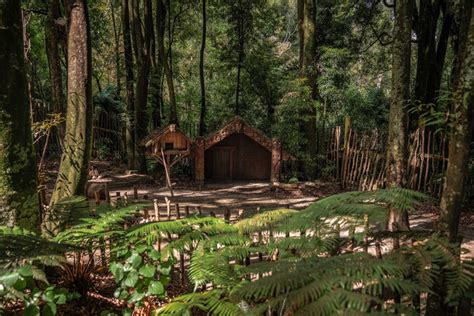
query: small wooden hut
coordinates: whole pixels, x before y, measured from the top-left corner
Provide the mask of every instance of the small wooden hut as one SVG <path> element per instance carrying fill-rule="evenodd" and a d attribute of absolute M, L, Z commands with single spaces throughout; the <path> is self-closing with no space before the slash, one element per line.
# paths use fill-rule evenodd
<path fill-rule="evenodd" d="M 232 181 L 236 180 L 249 181 L 263 181 L 278 182 L 280 178 L 281 162 L 292 157 L 283 151 L 279 140 L 269 138 L 262 132 L 249 124 L 239 117 L 235 117 L 222 128 L 206 137 L 198 137 L 193 141 L 183 132 L 173 125 L 162 128 L 153 132 L 142 141 L 147 156 L 156 158 L 164 166 L 167 173 L 167 177 L 172 166 L 185 157 L 194 157 L 195 180 L 201 185 L 205 181 Z"/>
<path fill-rule="evenodd" d="M 291 156 L 284 152 L 279 140 L 269 138 L 262 132 L 249 124 L 239 117 L 235 117 L 222 128 L 216 131 L 205 138 L 197 139 L 195 143 L 194 153 L 195 161 L 195 174 L 197 182 L 202 182 L 206 180 L 225 181 L 241 180 L 248 181 L 263 181 L 278 182 L 280 178 L 281 166 L 281 161 L 289 159 Z"/>

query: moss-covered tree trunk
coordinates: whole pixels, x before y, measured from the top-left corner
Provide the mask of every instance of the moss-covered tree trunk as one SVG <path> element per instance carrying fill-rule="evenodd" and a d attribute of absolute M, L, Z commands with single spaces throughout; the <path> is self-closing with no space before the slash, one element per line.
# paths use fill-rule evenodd
<path fill-rule="evenodd" d="M 91 61 L 90 33 L 86 0 L 73 0 L 70 6 L 70 22 L 68 36 L 68 49 L 67 102 L 65 146 L 60 165 L 59 172 L 51 200 L 51 205 L 66 197 L 84 194 L 85 185 L 87 180 L 88 170 L 91 152 L 92 138 L 92 103 L 91 76 L 92 72 Z"/>
<path fill-rule="evenodd" d="M 319 97 L 319 92 L 317 82 L 318 73 L 317 69 L 318 57 L 318 49 L 316 31 L 316 23 L 317 5 L 315 0 L 304 0 L 303 3 L 297 2 L 299 14 L 302 24 L 299 28 L 300 34 L 300 40 L 302 39 L 304 43 L 300 43 L 300 56 L 301 74 L 306 80 L 311 89 L 311 100 L 316 101 Z M 316 118 L 316 109 L 313 102 L 308 102 L 308 105 L 302 114 L 303 115 L 302 130 L 305 136 L 306 144 L 304 150 L 309 156 L 309 160 L 305 169 L 306 174 L 311 177 L 315 175 L 315 166 L 312 162 L 315 158 L 317 151 Z"/>
<path fill-rule="evenodd" d="M 414 0 L 399 0 L 396 5 L 395 22 L 393 34 L 392 57 L 392 73 L 391 96 L 389 119 L 389 130 L 387 146 L 387 154 L 386 179 L 388 187 L 403 187 L 405 184 L 407 165 L 407 157 L 408 153 L 407 146 L 408 139 L 407 132 L 408 119 L 406 106 L 410 101 L 410 70 L 411 48 L 412 17 Z M 408 229 L 408 220 L 406 215 L 394 209 L 390 213 L 389 220 L 387 224 L 389 230 Z M 398 240 L 394 239 L 394 247 L 398 247 Z"/>
<path fill-rule="evenodd" d="M 32 143 L 30 111 L 27 93 L 22 32 L 22 24 L 20 6 L 20 1 L 14 0 L 0 1 L 0 225 L 19 226 L 32 230 L 38 230 L 40 222 L 39 200 L 37 192 L 35 154 Z"/>
<path fill-rule="evenodd" d="M 406 106 L 410 101 L 410 69 L 411 47 L 411 34 L 412 20 L 413 0 L 399 0 L 397 4 L 395 19 L 395 24 L 393 34 L 392 57 L 392 71 L 391 98 L 389 118 L 389 131 L 387 147 L 387 185 L 390 187 L 403 186 L 405 182 L 407 163 L 407 111 Z"/>
<path fill-rule="evenodd" d="M 441 208 L 441 219 L 440 217 L 441 228 L 448 234 L 449 238 L 453 242 L 457 240 L 458 233 L 459 219 L 464 195 L 465 181 L 465 176 L 468 172 L 469 153 L 474 122 L 474 26 L 473 9 L 471 5 L 471 8 L 466 8 L 468 13 L 470 9 L 471 16 L 467 22 L 465 19 L 466 35 L 463 40 L 465 44 L 462 51 L 459 52 L 459 78 L 454 92 L 453 103 L 453 118 L 452 129 L 449 141 L 449 157 L 444 188 L 440 204 Z"/>

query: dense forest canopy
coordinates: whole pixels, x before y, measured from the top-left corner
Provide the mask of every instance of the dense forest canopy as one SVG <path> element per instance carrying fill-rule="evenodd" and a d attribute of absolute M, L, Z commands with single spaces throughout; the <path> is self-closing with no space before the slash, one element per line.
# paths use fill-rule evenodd
<path fill-rule="evenodd" d="M 467 0 L 0 0 L 0 313 L 48 316 L 73 312 L 87 315 L 324 315 L 361 313 L 445 315 L 470 315 L 472 310 L 474 271 L 470 241 L 474 190 L 474 2 Z"/>

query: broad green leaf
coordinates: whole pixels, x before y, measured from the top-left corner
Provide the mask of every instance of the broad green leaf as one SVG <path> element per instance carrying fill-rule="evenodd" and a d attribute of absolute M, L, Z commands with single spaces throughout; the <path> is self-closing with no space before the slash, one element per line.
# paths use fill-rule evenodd
<path fill-rule="evenodd" d="M 40 311 L 38 306 L 33 305 L 29 305 L 24 309 L 23 314 L 23 316 L 40 316 Z"/>
<path fill-rule="evenodd" d="M 123 279 L 124 275 L 124 268 L 122 264 L 120 263 L 112 263 L 110 266 L 110 270 L 113 275 L 114 275 L 116 283 L 117 282 L 119 282 Z"/>
<path fill-rule="evenodd" d="M 156 250 L 153 250 L 148 253 L 148 257 L 153 260 L 159 260 L 161 258 L 161 254 L 160 252 Z"/>
<path fill-rule="evenodd" d="M 42 309 L 42 316 L 55 316 L 57 313 L 57 308 L 55 304 L 51 302 L 48 302 Z"/>
<path fill-rule="evenodd" d="M 139 272 L 142 276 L 150 278 L 154 276 L 156 269 L 155 267 L 149 264 L 147 264 L 143 266 L 139 269 Z"/>
<path fill-rule="evenodd" d="M 29 277 L 33 276 L 33 273 L 31 265 L 27 265 L 23 266 L 18 269 L 18 273 L 22 276 L 25 277 Z"/>
<path fill-rule="evenodd" d="M 134 271 L 131 271 L 127 276 L 123 282 L 124 286 L 129 287 L 134 287 L 138 280 L 138 272 Z"/>
<path fill-rule="evenodd" d="M 0 277 L 0 283 L 5 285 L 7 287 L 12 287 L 16 283 L 20 276 L 18 272 L 13 272 L 11 273 L 5 274 L 1 276 Z"/>
<path fill-rule="evenodd" d="M 134 253 L 127 261 L 131 264 L 133 268 L 138 268 L 142 262 L 142 257 L 138 254 Z"/>
<path fill-rule="evenodd" d="M 154 295 L 160 295 L 164 293 L 164 287 L 162 283 L 158 281 L 152 281 L 149 286 L 148 290 L 149 294 Z"/>

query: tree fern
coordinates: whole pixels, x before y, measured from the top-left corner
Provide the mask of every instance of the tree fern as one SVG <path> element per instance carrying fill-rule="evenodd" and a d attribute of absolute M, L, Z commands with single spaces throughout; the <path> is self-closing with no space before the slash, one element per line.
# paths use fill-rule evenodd
<path fill-rule="evenodd" d="M 73 250 L 77 248 L 69 244 L 55 242 L 48 240 L 29 231 L 18 227 L 11 228 L 0 226 L 0 253 L 2 254 L 0 257 L 0 264 L 5 268 L 13 268 L 26 261 L 38 260 L 45 264 L 52 265 L 57 265 L 63 260 L 63 256 L 65 252 Z"/>

